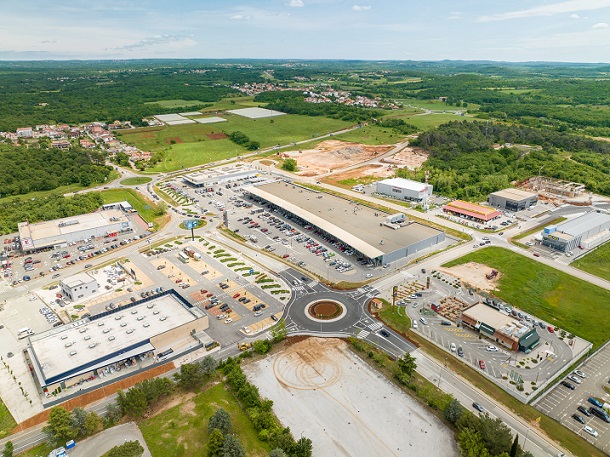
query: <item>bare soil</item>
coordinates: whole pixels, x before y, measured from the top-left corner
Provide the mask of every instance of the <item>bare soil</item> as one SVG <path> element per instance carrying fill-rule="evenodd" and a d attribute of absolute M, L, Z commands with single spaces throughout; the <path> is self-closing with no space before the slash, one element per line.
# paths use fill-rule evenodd
<path fill-rule="evenodd" d="M 209 139 L 213 140 L 217 140 L 229 138 L 228 137 L 225 133 L 210 133 L 206 135 Z"/>
<path fill-rule="evenodd" d="M 177 144 L 183 143 L 183 140 L 179 137 L 169 137 L 166 139 L 166 143 L 168 144 L 172 144 L 172 140 L 175 144 Z"/>
<path fill-rule="evenodd" d="M 292 158 L 296 159 L 300 170 L 297 174 L 304 176 L 316 176 L 322 174 L 328 173 L 335 169 L 340 169 L 370 160 L 390 150 L 394 145 L 381 145 L 375 146 L 346 142 L 335 140 L 327 140 L 318 144 L 315 149 L 307 149 L 299 151 L 288 151 L 280 154 L 285 158 Z"/>
<path fill-rule="evenodd" d="M 360 181 L 375 181 L 381 178 L 385 178 L 393 176 L 395 172 L 394 168 L 390 166 L 386 166 L 378 164 L 366 165 L 350 170 L 333 174 L 323 178 L 322 181 L 329 184 L 337 184 L 341 181 L 352 179 L 356 179 Z"/>
<path fill-rule="evenodd" d="M 469 263 L 448 268 L 438 268 L 438 270 L 454 276 L 460 279 L 464 283 L 484 291 L 490 292 L 496 289 L 497 282 L 501 276 L 500 272 L 494 279 L 488 280 L 485 275 L 491 272 L 492 268 L 486 265 L 472 262 Z"/>
<path fill-rule="evenodd" d="M 381 160 L 385 163 L 393 164 L 401 168 L 406 167 L 411 170 L 421 168 L 422 164 L 428 159 L 428 153 L 424 150 L 420 148 L 405 147 L 400 151 L 392 156 Z"/>

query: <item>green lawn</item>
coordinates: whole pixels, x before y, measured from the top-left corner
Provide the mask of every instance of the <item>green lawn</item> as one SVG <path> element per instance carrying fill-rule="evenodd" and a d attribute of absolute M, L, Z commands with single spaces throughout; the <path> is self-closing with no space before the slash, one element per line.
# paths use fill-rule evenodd
<path fill-rule="evenodd" d="M 456 114 L 430 114 L 426 115 L 419 115 L 404 117 L 405 122 L 415 126 L 422 130 L 428 130 L 444 123 L 452 121 L 468 121 L 473 119 L 471 117 L 455 115 Z"/>
<path fill-rule="evenodd" d="M 17 425 L 15 421 L 10 412 L 4 403 L 0 399 L 0 438 L 7 436 L 13 428 Z"/>
<path fill-rule="evenodd" d="M 499 270 L 501 274 L 495 294 L 508 303 L 518 307 L 535 316 L 592 342 L 595 348 L 600 346 L 610 338 L 610 291 L 600 288 L 555 269 L 503 248 L 489 247 L 471 253 L 442 266 L 449 267 L 470 262 L 476 262 Z"/>
<path fill-rule="evenodd" d="M 175 99 L 173 100 L 162 100 L 151 102 L 144 103 L 149 105 L 152 104 L 156 104 L 164 108 L 177 108 L 201 105 L 206 103 L 198 100 L 191 100 Z"/>
<path fill-rule="evenodd" d="M 385 128 L 375 125 L 368 125 L 340 135 L 335 135 L 333 139 L 370 145 L 394 144 L 403 141 L 406 136 L 398 134 L 389 128 Z"/>
<path fill-rule="evenodd" d="M 130 203 L 135 210 L 139 213 L 142 218 L 148 222 L 152 221 L 155 225 L 155 228 L 158 228 L 157 216 L 155 213 L 157 206 L 153 201 L 149 200 L 136 191 L 131 189 L 110 189 L 101 192 L 104 204 L 126 201 Z"/>
<path fill-rule="evenodd" d="M 214 113 L 218 111 L 222 111 L 231 110 L 249 107 L 255 107 L 259 106 L 264 107 L 268 103 L 259 103 L 253 101 L 254 97 L 250 96 L 244 96 L 238 97 L 224 98 L 208 107 L 199 110 L 203 113 L 207 112 Z"/>
<path fill-rule="evenodd" d="M 130 178 L 127 178 L 121 181 L 120 180 L 120 184 L 125 185 L 140 185 L 145 184 L 153 180 L 151 179 L 153 178 L 145 177 L 134 177 Z"/>
<path fill-rule="evenodd" d="M 577 268 L 610 281 L 610 242 L 603 245 L 598 247 L 581 258 L 572 263 L 571 265 Z"/>
<path fill-rule="evenodd" d="M 390 302 L 382 299 L 383 305 L 378 314 L 379 314 L 380 319 L 393 329 L 401 333 L 406 334 L 411 329 L 411 321 L 406 312 L 405 306 L 398 306 L 392 307 Z"/>
<path fill-rule="evenodd" d="M 187 456 L 192 457 L 206 457 L 208 436 L 207 427 L 209 418 L 219 407 L 225 409 L 231 416 L 234 429 L 242 443 L 249 457 L 268 456 L 270 451 L 269 446 L 258 439 L 258 435 L 252 424 L 231 393 L 225 390 L 223 382 L 199 394 L 188 403 L 178 405 L 140 423 L 140 428 L 153 457 L 164 457 L 168 456 L 177 457 Z"/>
<path fill-rule="evenodd" d="M 163 160 L 150 169 L 151 172 L 168 172 L 229 158 L 234 158 L 239 154 L 247 153 L 246 149 L 234 143 L 227 139 L 213 141 L 204 141 L 192 143 L 185 143 L 173 145 L 170 150 L 166 152 Z"/>

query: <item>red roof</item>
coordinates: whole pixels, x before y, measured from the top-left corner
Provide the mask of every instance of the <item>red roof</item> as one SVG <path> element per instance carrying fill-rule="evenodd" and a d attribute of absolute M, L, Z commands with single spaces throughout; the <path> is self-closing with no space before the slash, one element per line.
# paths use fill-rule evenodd
<path fill-rule="evenodd" d="M 501 211 L 497 211 L 497 210 L 483 214 L 449 205 L 447 205 L 442 209 L 445 211 L 449 211 L 455 213 L 465 215 L 477 219 L 481 220 L 488 221 L 502 215 Z"/>

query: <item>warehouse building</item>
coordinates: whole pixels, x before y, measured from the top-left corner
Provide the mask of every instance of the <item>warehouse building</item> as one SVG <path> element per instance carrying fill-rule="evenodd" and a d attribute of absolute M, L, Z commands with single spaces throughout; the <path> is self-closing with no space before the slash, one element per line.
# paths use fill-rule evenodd
<path fill-rule="evenodd" d="M 510 350 L 515 351 L 519 350 L 528 353 L 540 344 L 540 339 L 535 328 L 520 323 L 513 317 L 490 306 L 483 303 L 478 303 L 463 311 L 460 318 L 463 325 L 472 329 L 480 333 L 495 342 Z"/>
<path fill-rule="evenodd" d="M 230 168 L 203 170 L 205 171 L 196 172 L 188 174 L 183 177 L 184 182 L 194 187 L 201 188 L 212 188 L 216 185 L 254 178 L 257 176 L 257 171 L 249 168 L 250 167 L 230 167 Z"/>
<path fill-rule="evenodd" d="M 422 201 L 432 196 L 433 186 L 429 184 L 419 182 L 401 178 L 393 178 L 380 181 L 376 183 L 376 192 L 380 194 L 401 200 L 418 201 Z"/>
<path fill-rule="evenodd" d="M 155 296 L 94 316 L 73 322 L 30 337 L 27 353 L 35 380 L 48 397 L 87 382 L 94 384 L 102 378 L 112 378 L 114 374 L 128 368 L 134 373 L 139 368 L 144 368 L 180 354 L 187 353 L 202 346 L 203 331 L 208 328 L 208 317 L 200 310 L 187 302 L 172 289 Z"/>
<path fill-rule="evenodd" d="M 97 293 L 99 289 L 99 285 L 95 279 L 86 273 L 78 273 L 78 274 L 71 276 L 60 281 L 59 285 L 63 295 L 72 301 L 76 301 L 81 299 L 85 299 Z"/>
<path fill-rule="evenodd" d="M 506 189 L 491 193 L 488 199 L 488 203 L 492 206 L 500 209 L 514 212 L 527 209 L 537 204 L 538 200 L 538 196 L 537 193 L 524 191 L 519 189 L 511 188 Z"/>
<path fill-rule="evenodd" d="M 542 244 L 562 252 L 567 252 L 580 247 L 584 249 L 598 245 L 607 240 L 610 235 L 610 215 L 598 212 L 589 212 L 572 220 L 556 225 L 545 227 L 542 233 Z"/>
<path fill-rule="evenodd" d="M 35 223 L 23 222 L 17 224 L 23 252 L 27 252 L 48 247 L 64 247 L 71 243 L 82 241 L 91 238 L 114 236 L 123 233 L 132 231 L 132 224 L 129 218 L 122 212 L 118 210 L 107 210 L 98 212 L 49 221 Z"/>
<path fill-rule="evenodd" d="M 406 220 L 402 214 L 390 215 L 339 197 L 315 191 L 290 183 L 280 181 L 256 186 L 250 186 L 245 189 L 252 199 L 286 216 L 306 230 L 313 230 L 342 243 L 359 256 L 365 257 L 377 264 L 388 264 L 439 244 L 445 242 L 445 233 L 432 227 Z"/>
<path fill-rule="evenodd" d="M 502 212 L 492 208 L 471 203 L 459 200 L 455 200 L 444 206 L 443 211 L 454 215 L 481 223 L 486 223 L 502 216 Z"/>

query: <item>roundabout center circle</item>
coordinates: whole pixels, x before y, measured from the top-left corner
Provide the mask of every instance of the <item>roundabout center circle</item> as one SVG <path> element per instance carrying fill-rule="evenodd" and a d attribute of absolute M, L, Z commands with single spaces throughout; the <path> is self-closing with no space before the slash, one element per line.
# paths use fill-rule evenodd
<path fill-rule="evenodd" d="M 344 317 L 347 311 L 346 307 L 338 301 L 330 299 L 324 299 L 320 300 L 317 300 L 310 303 L 304 309 L 305 314 L 310 320 L 321 323 L 330 323 L 335 322 Z"/>

